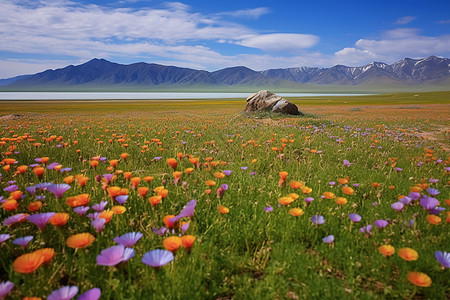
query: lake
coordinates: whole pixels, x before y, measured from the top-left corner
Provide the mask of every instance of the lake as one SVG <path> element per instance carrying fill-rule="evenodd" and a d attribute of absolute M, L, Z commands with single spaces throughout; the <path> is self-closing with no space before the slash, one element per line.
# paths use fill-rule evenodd
<path fill-rule="evenodd" d="M 179 92 L 0 92 L 0 100 L 129 100 L 144 100 L 187 99 L 200 99 L 241 98 L 245 99 L 252 93 L 221 93 L 207 92 L 201 93 L 185 92 L 187 93 Z M 343 94 L 305 93 L 277 93 L 282 97 L 304 97 L 327 96 L 355 96 L 368 95 L 366 94 Z"/>

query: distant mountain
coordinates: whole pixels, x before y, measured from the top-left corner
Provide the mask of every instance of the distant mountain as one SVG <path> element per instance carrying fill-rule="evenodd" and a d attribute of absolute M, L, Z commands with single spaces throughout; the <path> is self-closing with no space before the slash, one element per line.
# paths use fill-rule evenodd
<path fill-rule="evenodd" d="M 315 68 L 307 67 L 264 70 L 266 71 L 255 71 L 243 66 L 233 67 L 211 72 L 180 67 L 143 63 L 137 63 L 126 65 L 115 63 L 102 59 L 94 59 L 83 64 L 75 66 L 71 65 L 61 69 L 49 70 L 32 75 L 26 75 L 0 80 L 0 90 L 102 90 L 125 90 L 135 89 L 144 90 L 167 89 L 215 89 L 252 87 L 275 87 L 289 89 L 299 89 L 307 87 L 358 87 L 363 88 L 382 87 L 446 87 L 450 82 L 450 59 L 431 56 L 423 59 L 414 59 L 406 58 L 390 65 L 380 62 L 373 62 L 364 66 L 352 67 L 337 65 L 330 68 Z"/>

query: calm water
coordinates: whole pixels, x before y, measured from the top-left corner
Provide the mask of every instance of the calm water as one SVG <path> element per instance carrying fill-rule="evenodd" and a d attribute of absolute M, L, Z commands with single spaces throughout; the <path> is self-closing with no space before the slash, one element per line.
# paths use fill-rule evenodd
<path fill-rule="evenodd" d="M 162 99 L 207 99 L 230 98 L 242 98 L 246 99 L 251 93 L 211 93 L 207 92 L 203 93 L 161 92 L 150 92 L 146 93 L 132 92 L 62 92 L 0 92 L 0 100 L 123 100 L 127 99 L 134 100 L 142 100 L 149 99 L 153 100 Z M 331 94 L 309 93 L 279 93 L 277 94 L 283 97 L 302 97 L 325 96 L 348 96 L 365 95 L 363 94 Z"/>

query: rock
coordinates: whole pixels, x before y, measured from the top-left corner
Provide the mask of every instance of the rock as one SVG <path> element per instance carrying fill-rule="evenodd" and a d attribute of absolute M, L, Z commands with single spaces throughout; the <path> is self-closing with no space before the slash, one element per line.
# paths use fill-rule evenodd
<path fill-rule="evenodd" d="M 251 95 L 246 99 L 246 103 L 245 112 L 260 111 L 271 111 L 277 113 L 296 115 L 303 115 L 298 109 L 296 105 L 273 93 L 269 91 L 265 90 L 260 91 Z"/>

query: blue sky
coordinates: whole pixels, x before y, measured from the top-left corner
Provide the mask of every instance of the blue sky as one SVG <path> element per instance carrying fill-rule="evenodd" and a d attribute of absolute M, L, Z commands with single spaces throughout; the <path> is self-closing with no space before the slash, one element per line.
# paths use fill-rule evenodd
<path fill-rule="evenodd" d="M 450 57 L 450 0 L 402 1 L 391 0 L 343 1 L 320 0 L 296 1 L 233 0 L 221 1 L 206 0 L 186 1 L 126 0 L 108 1 L 28 0 L 22 1 L 0 0 L 0 79 L 83 63 L 95 57 L 125 64 L 140 62 L 156 63 L 201 69 L 212 71 L 231 66 L 244 65 L 256 70 L 305 66 L 316 67 L 330 67 L 337 64 L 359 66 L 375 61 L 392 63 L 405 57 L 420 58 L 432 55 Z"/>

